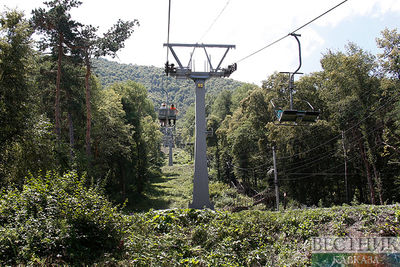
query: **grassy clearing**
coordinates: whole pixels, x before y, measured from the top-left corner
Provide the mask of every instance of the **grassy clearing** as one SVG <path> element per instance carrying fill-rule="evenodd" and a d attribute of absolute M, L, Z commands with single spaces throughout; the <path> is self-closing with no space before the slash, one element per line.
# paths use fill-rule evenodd
<path fill-rule="evenodd" d="M 135 205 L 134 211 L 148 211 L 152 209 L 156 210 L 180 208 L 187 208 L 192 199 L 194 165 L 190 155 L 182 149 L 174 149 L 173 166 L 168 166 L 168 159 L 166 159 L 165 165 L 162 169 L 162 177 L 152 179 L 144 195 L 139 198 Z M 210 190 L 210 200 L 214 203 L 217 210 L 230 210 L 235 207 L 246 206 L 251 206 L 254 200 L 238 193 L 236 189 L 230 187 L 223 183 L 211 180 L 209 186 Z M 259 204 L 255 209 L 265 207 Z"/>
<path fill-rule="evenodd" d="M 174 149 L 174 166 L 168 166 L 168 159 L 166 159 L 165 165 L 162 169 L 163 177 L 155 178 L 150 182 L 144 195 L 135 205 L 135 211 L 147 211 L 151 209 L 155 210 L 177 208 L 187 208 L 189 203 L 191 200 L 193 172 L 194 171 L 193 162 L 191 162 L 190 157 L 186 152 L 180 149 Z"/>

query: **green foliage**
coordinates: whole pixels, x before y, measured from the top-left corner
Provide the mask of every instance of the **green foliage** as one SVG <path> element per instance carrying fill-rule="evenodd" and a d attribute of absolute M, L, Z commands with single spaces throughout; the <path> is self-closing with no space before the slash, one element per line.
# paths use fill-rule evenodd
<path fill-rule="evenodd" d="M 107 264 L 145 266 L 185 266 L 189 264 L 203 266 L 273 266 L 310 266 L 311 238 L 319 236 L 357 236 L 362 235 L 399 236 L 398 220 L 400 219 L 399 205 L 380 207 L 373 206 L 337 207 L 329 209 L 292 210 L 280 213 L 261 211 L 244 211 L 237 213 L 217 212 L 209 210 L 177 209 L 140 213 L 124 216 L 93 188 L 86 189 L 84 180 L 72 172 L 61 177 L 50 173 L 43 177 L 30 178 L 22 190 L 9 189 L 1 194 L 0 203 L 0 262 L 7 265 L 15 264 Z M 212 185 L 213 196 L 221 196 L 228 189 L 221 183 Z"/>
<path fill-rule="evenodd" d="M 34 96 L 35 88 L 32 82 L 33 66 L 34 61 L 31 36 L 32 32 L 27 21 L 23 18 L 23 14 L 16 11 L 9 11 L 0 14 L 0 115 L 0 152 L 5 144 L 19 139 L 31 125 L 30 119 L 33 115 L 35 100 Z"/>
<path fill-rule="evenodd" d="M 164 90 L 168 91 L 169 103 L 174 103 L 179 110 L 179 117 L 183 116 L 190 105 L 194 103 L 194 90 L 195 86 L 192 80 L 178 80 L 170 77 L 166 77 L 162 69 L 151 66 L 141 66 L 130 64 L 122 64 L 104 59 L 99 59 L 93 61 L 95 67 L 94 71 L 99 78 L 103 86 L 106 87 L 118 82 L 122 82 L 130 80 L 140 83 L 147 88 L 149 97 L 152 100 L 156 107 L 160 107 L 161 103 L 166 101 L 166 96 Z M 206 84 L 208 94 L 217 95 L 219 91 L 226 90 L 231 91 L 241 86 L 242 83 L 229 79 L 209 79 Z"/>
<path fill-rule="evenodd" d="M 71 172 L 61 177 L 53 173 L 48 173 L 44 176 L 33 177 L 29 178 L 21 190 L 11 188 L 2 192 L 0 200 L 0 260 L 2 264 L 12 265 L 17 264 L 90 264 L 97 261 L 108 253 L 116 253 L 121 249 L 120 245 L 123 237 L 124 218 L 112 204 L 99 194 L 95 188 L 85 188 L 85 178 L 80 177 L 75 173 Z"/>
<path fill-rule="evenodd" d="M 399 33 L 397 33 L 397 29 L 390 30 L 386 28 L 386 29 L 382 31 L 382 37 L 377 39 L 377 44 L 379 48 L 383 49 L 383 53 L 378 55 L 381 61 L 382 68 L 385 73 L 390 75 L 395 78 L 400 79 L 400 44 Z"/>
<path fill-rule="evenodd" d="M 115 25 L 105 33 L 103 37 L 97 40 L 98 45 L 98 49 L 95 53 L 96 57 L 109 55 L 115 57 L 117 52 L 124 47 L 124 42 L 130 37 L 133 32 L 133 26 L 139 26 L 139 22 L 137 20 L 131 21 L 127 21 L 119 20 Z"/>
<path fill-rule="evenodd" d="M 152 104 L 147 98 L 147 94 L 146 89 L 141 85 L 130 81 L 123 84 L 116 84 L 110 88 L 100 91 L 95 106 L 93 122 L 94 122 L 93 133 L 94 163 L 95 167 L 93 175 L 107 184 L 107 192 L 116 200 L 120 202 L 124 202 L 130 191 L 132 201 L 136 193 L 141 194 L 150 177 L 156 174 L 160 167 L 162 160 L 160 151 L 161 133 L 155 120 L 155 112 Z"/>
<path fill-rule="evenodd" d="M 208 126 L 214 128 L 215 136 L 208 138 L 208 154 L 213 170 L 209 173 L 220 181 L 242 185 L 247 195 L 262 191 L 267 193 L 274 184 L 268 172 L 272 167 L 272 146 L 276 147 L 280 190 L 287 193 L 289 202 L 300 204 L 331 206 L 349 201 L 358 193 L 357 199 L 362 203 L 384 203 L 385 199 L 392 201 L 398 201 L 398 177 L 391 174 L 399 172 L 397 164 L 388 165 L 391 157 L 397 158 L 398 148 L 398 105 L 397 96 L 399 85 L 396 75 L 395 60 L 398 56 L 397 32 L 385 30 L 378 43 L 385 51 L 378 62 L 374 56 L 349 42 L 345 52 L 328 51 L 321 59 L 322 71 L 301 77 L 295 84 L 294 99 L 294 109 L 303 110 L 310 110 L 306 101 L 310 102 L 315 109 L 322 111 L 318 122 L 310 126 L 296 127 L 277 126 L 274 110 L 271 101 L 278 107 L 289 110 L 288 76 L 276 73 L 263 82 L 262 88 L 246 85 L 232 92 L 221 92 L 211 103 L 211 112 L 208 117 Z M 347 161 L 347 183 L 342 175 L 344 162 Z M 190 112 L 185 120 L 185 129 L 192 120 Z M 380 63 L 386 75 L 381 77 L 377 63 Z"/>
<path fill-rule="evenodd" d="M 0 163 L 0 175 L 4 177 L 2 182 L 3 186 L 12 184 L 20 186 L 24 185 L 24 179 L 28 174 L 37 175 L 47 171 L 56 170 L 58 166 L 54 159 L 56 158 L 56 149 L 55 136 L 53 130 L 53 125 L 44 116 L 40 116 L 30 129 L 26 131 L 23 137 L 17 142 L 6 145 L 1 155 L 2 160 Z"/>
<path fill-rule="evenodd" d="M 209 187 L 210 189 L 210 197 L 211 201 L 215 204 L 215 208 L 219 210 L 232 210 L 238 207 L 245 207 L 247 208 L 253 204 L 253 199 L 243 194 L 240 194 L 236 188 L 233 188 L 226 184 L 221 182 L 215 182 L 211 182 Z"/>
<path fill-rule="evenodd" d="M 361 206 L 357 207 L 338 207 L 330 209 L 319 209 L 290 211 L 283 213 L 252 211 L 245 211 L 233 214 L 203 210 L 186 209 L 182 210 L 151 211 L 144 214 L 135 214 L 130 218 L 128 235 L 125 242 L 126 252 L 124 260 L 118 262 L 126 265 L 147 266 L 289 266 L 309 266 L 311 253 L 311 238 L 319 236 L 340 236 L 344 233 L 352 235 L 366 234 L 383 235 L 382 229 L 397 229 L 389 222 L 395 219 L 399 212 L 399 206 L 382 207 Z M 375 223 L 379 226 L 370 231 L 365 226 Z M 364 218 L 360 219 L 360 214 L 365 214 Z M 398 236 L 400 232 L 393 235 Z"/>
<path fill-rule="evenodd" d="M 47 38 L 43 38 L 40 43 L 43 50 L 50 47 L 56 55 L 57 48 L 63 45 L 64 41 L 67 44 L 72 44 L 76 35 L 76 30 L 80 24 L 71 19 L 70 11 L 73 8 L 79 7 L 82 3 L 76 0 L 67 0 L 63 1 L 57 0 L 52 0 L 54 1 L 44 2 L 44 3 L 48 9 L 41 8 L 37 8 L 32 11 L 32 16 L 31 23 L 34 28 L 41 33 L 47 35 Z"/>

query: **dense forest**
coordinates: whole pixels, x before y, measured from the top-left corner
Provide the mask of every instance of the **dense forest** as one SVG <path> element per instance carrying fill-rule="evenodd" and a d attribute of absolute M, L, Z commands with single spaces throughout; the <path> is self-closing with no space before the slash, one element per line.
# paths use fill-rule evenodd
<path fill-rule="evenodd" d="M 43 175 L 50 171 L 62 174 L 72 170 L 82 176 L 86 176 L 91 185 L 101 186 L 111 198 L 118 202 L 124 202 L 128 194 L 140 194 L 143 190 L 148 176 L 158 175 L 162 160 L 159 145 L 161 138 L 153 105 L 144 86 L 132 81 L 111 85 L 104 89 L 91 71 L 92 59 L 103 55 L 114 55 L 123 45 L 123 41 L 131 35 L 137 23 L 119 21 L 102 37 L 97 36 L 95 28 L 72 20 L 68 11 L 79 4 L 74 1 L 53 1 L 47 3 L 47 9 L 40 8 L 33 11 L 33 16 L 29 21 L 16 11 L 7 11 L 1 15 L 1 91 L 1 138 L 0 183 L 2 188 L 12 185 L 23 188 L 25 177 Z M 35 49 L 36 45 L 31 37 L 35 30 L 42 33 L 42 39 L 38 43 L 40 50 Z"/>
<path fill-rule="evenodd" d="M 303 76 L 295 83 L 294 108 L 305 110 L 304 101 L 309 101 L 321 114 L 316 124 L 296 127 L 277 125 L 275 113 L 270 101 L 277 99 L 283 108 L 289 109 L 289 101 L 288 78 L 286 74 L 275 73 L 265 80 L 261 88 L 246 85 L 235 91 L 223 91 L 209 103 L 208 126 L 216 132 L 208 141 L 208 149 L 212 178 L 221 181 L 240 186 L 245 193 L 251 195 L 262 193 L 267 199 L 274 189 L 273 175 L 272 146 L 277 149 L 277 169 L 280 191 L 297 205 L 313 205 L 328 206 L 352 202 L 378 204 L 399 202 L 399 123 L 399 80 L 400 36 L 396 30 L 385 29 L 377 40 L 377 44 L 383 53 L 376 56 L 349 42 L 344 51 L 327 51 L 321 58 L 322 71 Z M 183 123 L 185 129 L 193 129 L 193 113 L 188 113 Z M 188 139 L 192 137 L 192 131 L 186 131 Z"/>
<path fill-rule="evenodd" d="M 338 226 L 331 231 L 336 236 L 347 232 L 342 226 L 358 216 L 350 208 L 327 211 L 292 211 L 289 215 L 269 212 L 230 216 L 228 212 L 184 210 L 127 214 L 137 210 L 140 201 L 156 190 L 151 181 L 164 179 L 162 168 L 166 157 L 161 150 L 163 137 L 157 118 L 157 107 L 168 98 L 181 111 L 177 124 L 177 135 L 187 153 L 193 153 L 194 129 L 194 83 L 165 76 L 162 69 L 154 67 L 120 64 L 102 57 L 115 57 L 139 25 L 138 21 L 119 21 L 101 36 L 97 32 L 97 27 L 73 20 L 69 11 L 82 3 L 74 0 L 52 0 L 33 10 L 29 19 L 16 9 L 0 13 L 0 263 L 7 265 L 91 264 L 95 263 L 148 266 L 159 263 L 196 266 L 212 265 L 217 266 L 228 261 L 235 265 L 259 266 L 293 261 L 285 251 L 304 251 L 303 242 L 318 232 L 313 230 L 326 221 Z M 245 209 L 263 203 L 262 209 L 274 210 L 273 148 L 277 155 L 277 170 L 280 198 L 285 208 L 322 207 L 365 204 L 382 205 L 399 203 L 400 196 L 400 35 L 396 29 L 384 29 L 376 41 L 381 53 L 374 55 L 353 43 L 347 44 L 343 51 L 326 51 L 321 58 L 322 71 L 301 76 L 295 81 L 294 106 L 302 110 L 307 100 L 321 113 L 317 122 L 303 126 L 278 126 L 271 100 L 277 100 L 282 107 L 287 109 L 289 105 L 288 75 L 277 72 L 270 76 L 259 86 L 226 79 L 207 80 L 207 128 L 213 131 L 206 139 L 210 181 L 222 189 L 214 193 L 221 197 L 225 191 L 252 200 Z M 386 218 L 385 225 L 373 231 L 390 235 L 400 235 L 399 227 L 389 222 L 400 218 L 397 205 L 387 209 L 359 207 L 359 211 Z M 303 254 L 300 258 L 303 266 L 309 264 L 311 259 Z M 281 234 L 295 240 L 295 244 L 289 244 Z M 40 34 L 41 40 L 33 40 L 34 33 Z M 219 202 L 219 209 L 230 210 Z M 363 217 L 365 224 L 371 223 L 369 218 Z M 256 223 L 264 226 L 256 229 Z"/>

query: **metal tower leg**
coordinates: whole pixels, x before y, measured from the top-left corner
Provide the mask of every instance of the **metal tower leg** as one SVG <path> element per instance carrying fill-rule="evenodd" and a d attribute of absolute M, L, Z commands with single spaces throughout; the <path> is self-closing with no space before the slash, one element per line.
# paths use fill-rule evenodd
<path fill-rule="evenodd" d="M 173 134 L 171 129 L 170 128 L 168 132 L 169 154 L 169 161 L 168 166 L 173 166 L 173 149 L 172 151 L 173 143 Z"/>
<path fill-rule="evenodd" d="M 209 191 L 206 149 L 206 130 L 205 107 L 205 89 L 204 85 L 206 79 L 195 79 L 196 86 L 195 101 L 195 120 L 196 124 L 195 129 L 195 160 L 194 165 L 195 165 L 193 185 L 193 200 L 191 204 L 189 204 L 189 208 L 193 208 L 198 209 L 205 208 L 214 209 L 214 205 L 210 202 L 209 195 Z"/>

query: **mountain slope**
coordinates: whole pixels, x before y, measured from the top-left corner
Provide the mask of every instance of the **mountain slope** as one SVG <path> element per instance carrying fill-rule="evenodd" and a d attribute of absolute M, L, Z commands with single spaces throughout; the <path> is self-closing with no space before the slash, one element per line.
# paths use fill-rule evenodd
<path fill-rule="evenodd" d="M 183 112 L 180 114 L 185 113 L 186 108 L 194 102 L 194 90 L 195 86 L 192 80 L 178 80 L 172 77 L 166 77 L 164 73 L 163 69 L 152 66 L 141 66 L 130 64 L 122 64 L 104 59 L 94 60 L 94 72 L 99 78 L 102 85 L 106 87 L 116 82 L 123 82 L 127 80 L 132 80 L 141 83 L 148 89 L 149 96 L 157 108 L 161 103 L 166 101 L 166 95 L 164 90 L 168 91 L 169 103 L 173 103 Z M 207 80 L 206 84 L 207 94 L 214 95 L 223 90 L 234 90 L 244 84 L 243 83 L 230 79 L 215 78 Z"/>

